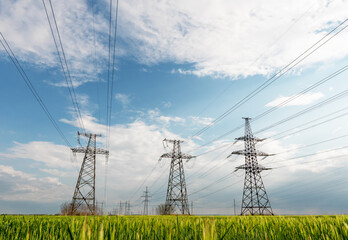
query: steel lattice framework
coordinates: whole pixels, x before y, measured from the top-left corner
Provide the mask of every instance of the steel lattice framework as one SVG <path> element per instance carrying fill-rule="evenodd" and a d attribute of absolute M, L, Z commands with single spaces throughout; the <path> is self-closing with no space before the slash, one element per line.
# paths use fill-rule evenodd
<path fill-rule="evenodd" d="M 183 158 L 188 160 L 195 157 L 190 155 L 181 153 L 181 148 L 180 144 L 184 141 L 178 140 L 172 140 L 164 139 L 163 142 L 167 144 L 172 142 L 173 146 L 172 152 L 163 154 L 160 158 L 160 160 L 163 158 L 170 158 L 171 160 L 170 172 L 169 175 L 167 191 L 164 214 L 170 214 L 175 212 L 176 208 L 178 208 L 181 214 L 190 214 L 188 202 L 188 198 L 185 178 L 184 171 L 183 162 Z"/>
<path fill-rule="evenodd" d="M 149 214 L 148 210 L 149 204 L 149 198 L 151 198 L 151 196 L 149 194 L 148 188 L 146 185 L 146 190 L 144 191 L 144 195 L 142 197 L 144 198 L 143 203 L 144 201 L 144 206 L 143 215 L 147 215 Z"/>
<path fill-rule="evenodd" d="M 236 140 L 244 141 L 245 146 L 245 150 L 236 151 L 232 152 L 230 156 L 233 154 L 244 155 L 245 157 L 245 164 L 238 167 L 237 166 L 235 171 L 241 169 L 245 170 L 245 175 L 243 195 L 241 211 L 241 215 L 274 215 L 261 177 L 261 172 L 264 170 L 269 170 L 272 168 L 267 168 L 259 165 L 257 160 L 257 156 L 262 156 L 266 157 L 272 155 L 259 151 L 257 151 L 255 147 L 256 143 L 265 140 L 263 139 L 259 139 L 254 137 L 250 126 L 249 118 L 245 118 L 245 137 L 236 138 Z"/>
<path fill-rule="evenodd" d="M 70 208 L 70 214 L 76 214 L 80 213 L 96 215 L 95 196 L 95 181 L 96 159 L 96 154 L 105 154 L 108 158 L 109 151 L 96 147 L 96 137 L 101 135 L 94 134 L 88 133 L 78 133 L 78 143 L 79 141 L 79 137 L 82 136 L 87 137 L 88 140 L 86 148 L 82 147 L 72 148 L 71 149 L 74 154 L 79 153 L 84 153 L 84 156 L 76 185 Z"/>

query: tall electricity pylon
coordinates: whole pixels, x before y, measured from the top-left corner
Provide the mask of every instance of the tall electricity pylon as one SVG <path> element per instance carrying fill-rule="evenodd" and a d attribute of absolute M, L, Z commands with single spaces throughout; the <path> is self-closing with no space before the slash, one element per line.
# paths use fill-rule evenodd
<path fill-rule="evenodd" d="M 178 140 L 172 140 L 164 139 L 162 143 L 166 143 L 168 148 L 168 143 L 172 143 L 173 147 L 172 152 L 166 153 L 161 156 L 160 159 L 165 158 L 170 158 L 171 160 L 170 172 L 169 175 L 167 192 L 165 205 L 164 214 L 170 214 L 174 213 L 177 207 L 181 214 L 190 214 L 188 202 L 188 198 L 187 193 L 183 163 L 183 158 L 188 160 L 195 157 L 187 154 L 181 153 L 181 149 L 180 144 L 184 141 Z"/>
<path fill-rule="evenodd" d="M 70 214 L 72 215 L 81 212 L 85 214 L 96 214 L 95 197 L 95 181 L 96 159 L 96 154 L 104 154 L 108 158 L 109 151 L 96 147 L 96 137 L 101 135 L 94 134 L 88 133 L 83 133 L 77 132 L 79 144 L 80 142 L 80 136 L 85 136 L 88 140 L 86 148 L 82 147 L 72 148 L 71 149 L 74 154 L 79 153 L 84 153 L 84 156 L 76 185 L 70 208 Z"/>
<path fill-rule="evenodd" d="M 144 191 L 144 195 L 142 197 L 144 198 L 143 203 L 144 201 L 144 206 L 143 215 L 148 215 L 149 197 L 150 198 L 151 196 L 149 194 L 148 188 L 146 185 L 146 190 Z"/>
<path fill-rule="evenodd" d="M 246 149 L 232 152 L 228 157 L 232 155 L 232 154 L 243 155 L 245 156 L 245 164 L 238 167 L 237 166 L 235 171 L 241 169 L 245 170 L 245 175 L 243 195 L 241 211 L 241 215 L 274 215 L 261 177 L 261 171 L 265 170 L 269 170 L 272 168 L 267 168 L 259 165 L 257 160 L 257 156 L 263 156 L 265 157 L 273 155 L 256 150 L 255 146 L 257 142 L 262 141 L 266 139 L 259 139 L 254 137 L 250 125 L 249 118 L 245 118 L 245 136 L 243 137 L 236 138 L 236 140 L 244 141 Z"/>

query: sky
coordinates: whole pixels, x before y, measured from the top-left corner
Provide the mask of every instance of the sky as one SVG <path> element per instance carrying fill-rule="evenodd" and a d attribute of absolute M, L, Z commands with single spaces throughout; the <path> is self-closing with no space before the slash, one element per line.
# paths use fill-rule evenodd
<path fill-rule="evenodd" d="M 193 204 L 193 214 L 234 214 L 233 204 L 235 199 L 238 214 L 241 206 L 244 173 L 234 169 L 244 163 L 244 157 L 235 155 L 228 157 L 232 151 L 243 149 L 243 142 L 235 142 L 235 138 L 244 135 L 243 117 L 252 117 L 251 127 L 257 137 L 267 139 L 257 144 L 257 150 L 276 155 L 258 159 L 260 164 L 273 169 L 261 173 L 274 214 L 348 214 L 347 164 L 348 158 L 347 97 L 344 91 L 348 89 L 346 66 L 348 62 L 348 29 L 347 14 L 348 2 L 339 0 L 265 1 L 185 1 L 137 0 L 119 1 L 114 67 L 108 68 L 110 2 L 89 0 L 59 1 L 51 0 L 78 104 L 86 131 L 102 135 L 98 140 L 98 147 L 106 148 L 108 70 L 114 70 L 110 132 L 110 154 L 107 164 L 104 156 L 97 156 L 96 177 L 96 200 L 109 211 L 118 208 L 120 202 L 130 201 L 133 214 L 141 213 L 143 207 L 142 196 L 147 185 L 150 193 L 150 213 L 160 204 L 164 203 L 169 171 L 169 159 L 158 160 L 163 153 L 171 150 L 161 143 L 163 139 L 182 139 L 182 152 L 197 156 L 184 164 L 189 202 Z M 45 114 L 0 44 L 0 69 L 2 86 L 0 94 L 0 212 L 12 214 L 58 214 L 62 203 L 71 201 L 83 155 L 74 156 Z M 78 146 L 77 133 L 80 129 L 47 19 L 43 2 L 50 11 L 49 1 L 17 0 L 1 0 L 0 5 L 0 30 L 44 103 L 71 145 Z M 221 120 L 212 124 L 214 120 L 230 109 L 269 79 L 275 80 Z M 263 117 L 255 118 L 273 107 L 277 108 Z M 113 0 L 112 15 L 114 19 L 117 2 Z M 271 78 L 280 71 L 282 76 Z M 332 34 L 321 40 L 333 30 Z"/>

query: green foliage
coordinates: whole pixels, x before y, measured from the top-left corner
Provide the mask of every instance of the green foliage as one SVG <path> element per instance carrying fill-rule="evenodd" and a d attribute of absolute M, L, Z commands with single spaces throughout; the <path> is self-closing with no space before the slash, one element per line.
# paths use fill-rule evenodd
<path fill-rule="evenodd" d="M 281 239 L 348 239 L 348 216 L 232 216 L 210 217 L 180 216 L 89 216 L 85 217 L 81 216 L 12 216 L 4 215 L 0 217 L 0 239 L 72 239 L 76 240 L 81 239 L 138 239 L 142 240 L 149 239 L 169 239 L 173 240 L 184 239 Z"/>

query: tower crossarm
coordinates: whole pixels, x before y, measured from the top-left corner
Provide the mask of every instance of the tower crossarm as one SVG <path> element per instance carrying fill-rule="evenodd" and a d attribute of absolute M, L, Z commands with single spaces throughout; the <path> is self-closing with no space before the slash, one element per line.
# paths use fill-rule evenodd
<path fill-rule="evenodd" d="M 160 158 L 160 160 L 163 158 L 177 158 L 186 159 L 188 160 L 192 158 L 196 158 L 196 156 L 188 155 L 190 154 L 181 153 L 180 155 L 171 153 L 164 153 L 166 154 L 162 154 Z"/>
<path fill-rule="evenodd" d="M 266 140 L 266 138 L 262 138 L 248 137 L 242 136 L 244 137 L 239 137 L 234 139 L 237 141 L 248 141 L 246 140 L 250 141 L 261 142 L 265 140 Z"/>
<path fill-rule="evenodd" d="M 245 170 L 249 169 L 261 171 L 267 170 L 271 170 L 273 168 L 268 168 L 261 165 L 253 165 L 255 166 L 249 165 L 249 166 L 245 164 L 242 165 L 235 168 L 235 172 L 242 169 Z"/>
<path fill-rule="evenodd" d="M 71 148 L 72 152 L 75 153 L 85 153 L 87 152 L 85 147 L 77 147 L 75 148 Z M 101 148 L 96 148 L 95 153 L 96 154 L 100 154 L 109 155 L 109 151 L 107 150 L 105 150 Z M 88 148 L 88 153 L 93 153 L 94 149 L 92 148 Z"/>
<path fill-rule="evenodd" d="M 97 134 L 87 133 L 82 133 L 78 131 L 77 134 L 79 136 L 89 137 L 93 135 L 94 136 L 99 137 L 103 136 L 101 134 Z"/>
<path fill-rule="evenodd" d="M 162 141 L 164 142 L 175 143 L 173 142 L 182 143 L 185 141 L 181 140 L 176 140 L 166 139 L 166 138 Z"/>
<path fill-rule="evenodd" d="M 182 153 L 180 157 L 183 159 L 188 159 L 188 160 L 192 158 L 196 158 L 196 156 L 193 156 L 188 154 Z"/>
<path fill-rule="evenodd" d="M 257 150 L 253 153 L 248 152 L 244 150 L 237 150 L 239 151 L 234 151 L 227 157 L 229 157 L 234 154 L 239 155 L 245 155 L 243 156 L 248 155 L 261 156 L 265 156 L 265 157 L 269 156 L 273 156 L 276 154 L 268 154 L 261 151 Z"/>

